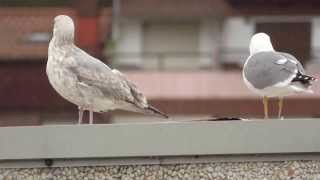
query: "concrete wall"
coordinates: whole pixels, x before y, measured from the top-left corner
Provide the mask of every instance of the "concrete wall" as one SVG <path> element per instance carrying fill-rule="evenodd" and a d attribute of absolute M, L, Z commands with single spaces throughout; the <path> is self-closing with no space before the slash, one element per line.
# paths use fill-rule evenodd
<path fill-rule="evenodd" d="M 124 18 L 117 22 L 118 26 L 115 33 L 116 51 L 114 51 L 120 55 L 115 57 L 114 62 L 115 65 L 126 66 L 142 66 L 151 69 L 158 64 L 159 57 L 147 56 L 139 57 L 139 55 L 148 52 L 149 47 L 145 47 L 146 29 L 144 29 L 144 23 L 147 23 L 155 25 L 159 22 L 158 24 L 164 27 L 165 26 L 172 29 L 179 28 L 181 24 L 188 25 L 194 28 L 194 33 L 188 35 L 188 40 L 193 40 L 194 44 L 179 42 L 175 39 L 184 39 L 184 31 L 170 39 L 162 38 L 160 34 L 155 35 L 154 38 L 158 44 L 153 45 L 161 47 L 163 43 L 170 47 L 170 45 L 176 47 L 171 49 L 168 54 L 164 54 L 163 60 L 170 67 L 180 67 L 183 69 L 202 67 L 209 67 L 217 63 L 214 61 L 217 60 L 221 39 L 221 23 L 219 19 L 209 18 L 197 19 L 193 20 L 189 23 L 182 21 L 182 23 L 178 20 L 163 20 L 157 21 L 157 19 L 153 20 L 147 20 L 136 18 Z M 162 35 L 170 35 L 170 31 L 163 30 Z M 190 51 L 189 45 L 194 46 Z M 184 49 L 183 45 L 188 45 L 188 47 Z"/>
<path fill-rule="evenodd" d="M 143 42 L 142 21 L 133 19 L 129 20 L 124 20 L 120 23 L 119 21 L 119 26 L 117 34 L 117 37 L 115 37 L 116 48 L 115 51 L 117 53 L 133 53 L 133 56 L 124 56 L 116 57 L 115 62 L 117 64 L 124 64 L 130 66 L 134 66 L 141 65 L 142 61 L 142 59 L 138 56 L 136 55 L 142 53 Z"/>
<path fill-rule="evenodd" d="M 248 54 L 248 47 L 250 39 L 254 31 L 254 22 L 247 20 L 243 17 L 231 17 L 224 20 L 217 18 L 209 17 L 211 18 L 203 18 L 195 19 L 195 22 L 201 22 L 196 24 L 198 31 L 194 34 L 198 39 L 198 43 L 192 51 L 188 50 L 184 51 L 185 55 L 183 59 L 191 58 L 187 51 L 190 51 L 191 53 L 198 52 L 200 56 L 195 58 L 199 60 L 197 65 L 191 65 L 195 68 L 200 67 L 211 67 L 219 64 L 219 60 L 231 61 L 231 63 L 236 63 L 243 64 Z M 143 24 L 145 20 L 137 18 L 126 18 L 118 22 L 120 25 L 117 34 L 120 35 L 116 37 L 117 45 L 117 53 L 125 53 L 129 52 L 138 53 L 142 53 L 146 50 L 143 46 L 144 36 Z M 142 58 L 137 58 L 135 53 L 135 56 L 118 57 L 115 62 L 117 64 L 138 65 L 142 65 Z M 167 21 L 169 26 L 173 24 L 170 20 L 161 20 L 162 25 Z M 187 60 L 180 62 L 179 66 L 183 67 Z M 151 61 L 153 57 L 145 57 L 145 61 Z M 161 39 L 157 41 L 161 44 L 171 43 L 169 42 L 163 42 Z M 175 61 L 167 61 L 165 62 L 174 64 Z M 220 50 L 222 50 L 222 56 L 220 56 Z M 179 20 L 175 22 L 179 25 Z M 194 26 L 192 22 L 190 24 Z"/>
<path fill-rule="evenodd" d="M 239 64 L 241 67 L 249 54 L 248 47 L 251 37 L 255 32 L 255 23 L 263 21 L 272 22 L 283 22 L 310 21 L 312 24 L 311 44 L 313 57 L 313 60 L 320 62 L 319 53 L 316 51 L 320 48 L 319 37 L 320 21 L 318 16 L 314 16 L 304 17 L 298 16 L 297 19 L 284 16 L 275 16 L 273 17 L 259 16 L 247 17 L 239 16 L 227 17 L 223 19 L 209 17 L 196 19 L 196 21 L 200 21 L 198 29 L 199 29 L 198 37 L 199 41 L 194 51 L 200 53 L 200 57 L 196 57 L 200 60 L 199 67 L 211 67 L 218 63 L 216 61 L 222 60 L 225 62 Z M 118 52 L 135 52 L 139 53 L 144 52 L 143 43 L 144 34 L 143 27 L 144 19 L 140 18 L 128 18 L 121 22 L 120 31 L 120 37 L 118 44 Z M 118 62 L 122 63 L 141 63 L 141 58 L 139 59 L 132 57 L 128 57 L 127 59 L 123 58 Z M 162 22 L 171 22 L 170 20 L 162 19 Z M 188 54 L 183 58 L 189 58 Z M 182 67 L 184 63 L 180 63 Z"/>
<path fill-rule="evenodd" d="M 254 22 L 244 18 L 245 17 L 230 17 L 225 20 L 222 27 L 222 31 L 223 37 L 222 35 L 221 59 L 222 59 L 224 63 L 232 63 L 236 64 L 240 67 L 243 65 L 249 54 L 249 49 L 248 49 L 251 37 L 254 34 L 255 30 L 255 26 Z"/>
<path fill-rule="evenodd" d="M 221 39 L 221 23 L 219 19 L 209 18 L 211 19 L 206 19 L 202 20 L 200 25 L 199 42 L 199 51 L 202 55 L 201 54 L 200 59 L 201 67 L 215 66 L 218 65 L 219 57 L 220 44 L 222 40 Z"/>
<path fill-rule="evenodd" d="M 237 179 L 269 180 L 275 179 L 320 180 L 320 155 L 319 130 L 320 120 L 301 119 L 299 120 L 284 120 L 224 122 L 175 122 L 153 123 L 99 125 L 20 127 L 7 127 L 0 128 L 0 180 L 53 180 L 82 179 L 86 180 L 105 179 L 111 180 L 115 179 L 128 180 L 134 179 L 149 180 L 168 179 L 176 180 L 180 179 L 197 180 L 216 179 L 220 180 Z"/>
<path fill-rule="evenodd" d="M 248 19 L 243 18 L 245 17 L 230 17 L 225 20 L 223 26 L 223 47 L 233 49 L 241 49 L 248 50 L 248 48 L 250 41 L 251 36 L 253 35 L 255 30 L 255 26 L 254 22 L 253 22 Z"/>

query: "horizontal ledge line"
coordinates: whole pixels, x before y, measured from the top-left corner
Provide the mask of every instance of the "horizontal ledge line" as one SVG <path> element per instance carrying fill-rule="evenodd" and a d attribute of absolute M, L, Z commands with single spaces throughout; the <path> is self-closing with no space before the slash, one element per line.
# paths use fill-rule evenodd
<path fill-rule="evenodd" d="M 240 155 L 216 155 L 194 156 L 179 156 L 151 157 L 141 157 L 119 158 L 87 158 L 65 159 L 46 159 L 24 160 L 0 160 L 0 168 L 30 168 L 53 167 L 71 167 L 94 166 L 104 166 L 139 165 L 159 165 L 182 164 L 209 163 L 246 162 L 269 162 L 292 161 L 302 161 L 320 160 L 320 153 L 301 153 L 297 154 L 262 154 Z"/>

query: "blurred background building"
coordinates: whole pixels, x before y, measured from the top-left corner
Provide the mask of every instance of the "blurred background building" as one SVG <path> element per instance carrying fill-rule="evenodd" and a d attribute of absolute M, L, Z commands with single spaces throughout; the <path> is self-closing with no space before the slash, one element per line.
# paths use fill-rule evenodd
<path fill-rule="evenodd" d="M 49 85 L 45 72 L 48 43 L 51 37 L 53 17 L 60 14 L 67 14 L 76 21 L 76 44 L 109 65 L 122 71 L 144 92 L 153 105 L 172 116 L 174 120 L 203 118 L 211 116 L 262 117 L 263 111 L 260 99 L 248 91 L 242 80 L 241 67 L 249 54 L 248 49 L 250 38 L 255 32 L 265 32 L 270 34 L 276 50 L 292 53 L 304 64 L 308 72 L 319 77 L 320 57 L 320 2 L 315 0 L 149 0 L 72 0 L 67 1 L 59 0 L 54 1 L 44 0 L 0 0 L 0 126 L 76 123 L 78 113 L 76 107 L 60 97 Z M 318 117 L 320 113 L 320 85 L 315 84 L 314 88 L 315 94 L 292 96 L 285 102 L 284 113 L 286 117 Z M 100 123 L 160 120 L 152 117 L 118 111 L 117 112 L 95 115 L 95 122 Z M 276 103 L 272 102 L 271 112 L 276 115 Z"/>

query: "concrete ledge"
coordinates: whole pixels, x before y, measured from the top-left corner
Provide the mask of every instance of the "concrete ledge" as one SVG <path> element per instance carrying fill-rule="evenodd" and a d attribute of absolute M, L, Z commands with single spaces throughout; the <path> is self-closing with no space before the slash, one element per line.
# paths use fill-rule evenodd
<path fill-rule="evenodd" d="M 25 160 L 0 160 L 0 168 L 31 168 L 54 167 L 76 167 L 89 166 L 93 167 L 98 166 L 118 166 L 127 165 L 125 166 L 134 165 L 175 165 L 179 164 L 218 163 L 227 163 L 270 162 L 277 162 L 310 161 L 320 161 L 320 154 L 315 154 L 275 154 L 253 155 L 220 155 L 198 156 L 184 156 L 149 157 L 115 158 L 87 158 L 65 159 L 47 159 Z"/>
<path fill-rule="evenodd" d="M 48 126 L 28 127 L 6 127 L 0 128 L 0 160 L 21 160 L 46 159 L 99 158 L 118 158 L 137 157 L 168 156 L 184 156 L 229 155 L 272 154 L 279 154 L 320 153 L 320 121 L 316 119 L 301 119 L 297 120 L 240 121 L 220 122 L 184 122 L 129 124 L 87 125 Z"/>

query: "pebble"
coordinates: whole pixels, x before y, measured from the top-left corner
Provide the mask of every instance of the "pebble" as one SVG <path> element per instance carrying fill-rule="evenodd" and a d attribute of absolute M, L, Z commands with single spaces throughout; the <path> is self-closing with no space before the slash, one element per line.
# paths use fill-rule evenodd
<path fill-rule="evenodd" d="M 92 180 L 96 179 L 107 180 L 117 179 L 126 180 L 136 179 L 147 180 L 166 179 L 175 180 L 184 179 L 189 180 L 193 179 L 197 180 L 216 179 L 260 179 L 264 180 L 271 179 L 296 179 L 307 180 L 311 179 L 320 180 L 320 161 L 288 161 L 284 162 L 254 162 L 232 163 L 213 163 L 191 164 L 161 165 L 147 165 L 113 166 L 85 167 L 46 168 L 14 169 L 0 169 L 0 180 L 36 180 L 40 179 L 47 180 L 71 180 L 75 179 Z"/>

